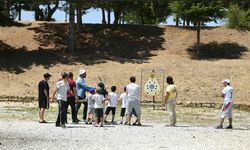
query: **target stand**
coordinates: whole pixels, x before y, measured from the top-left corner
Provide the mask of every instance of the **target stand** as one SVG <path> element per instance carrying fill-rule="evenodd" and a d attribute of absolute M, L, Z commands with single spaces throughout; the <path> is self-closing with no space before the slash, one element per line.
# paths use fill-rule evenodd
<path fill-rule="evenodd" d="M 142 68 L 141 71 L 141 88 L 142 86 L 141 95 L 141 99 L 150 102 L 152 101 L 153 107 L 154 110 L 155 108 L 156 99 L 158 101 L 162 101 L 163 99 L 164 94 L 165 78 L 165 70 L 160 68 Z"/>

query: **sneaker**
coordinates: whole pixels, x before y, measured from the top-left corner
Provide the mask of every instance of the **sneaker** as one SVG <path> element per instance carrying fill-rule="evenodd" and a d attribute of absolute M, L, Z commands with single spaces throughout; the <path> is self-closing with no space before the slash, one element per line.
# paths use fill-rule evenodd
<path fill-rule="evenodd" d="M 125 120 L 124 125 L 127 125 L 128 122 L 126 121 Z"/>
<path fill-rule="evenodd" d="M 62 128 L 66 128 L 66 125 L 64 124 L 61 125 Z"/>
<path fill-rule="evenodd" d="M 140 123 L 136 124 L 139 126 L 142 126 L 142 124 Z"/>
<path fill-rule="evenodd" d="M 72 121 L 73 124 L 78 124 L 78 121 Z"/>
<path fill-rule="evenodd" d="M 223 126 L 221 125 L 214 127 L 217 129 L 223 129 Z"/>
<path fill-rule="evenodd" d="M 123 124 L 123 120 L 122 122 L 121 120 L 119 124 Z"/>
<path fill-rule="evenodd" d="M 87 123 L 91 125 L 92 125 L 92 122 Z"/>
<path fill-rule="evenodd" d="M 137 124 L 137 123 L 134 123 L 131 125 L 136 126 Z M 138 125 L 139 125 L 140 124 L 138 124 Z"/>
<path fill-rule="evenodd" d="M 233 129 L 232 125 L 230 125 L 225 128 L 226 129 Z"/>
<path fill-rule="evenodd" d="M 87 125 L 90 123 L 86 122 L 84 123 Z"/>
<path fill-rule="evenodd" d="M 108 123 L 108 121 L 106 120 L 104 120 L 104 123 Z"/>
<path fill-rule="evenodd" d="M 57 127 L 61 127 L 61 125 L 59 124 L 54 125 Z"/>

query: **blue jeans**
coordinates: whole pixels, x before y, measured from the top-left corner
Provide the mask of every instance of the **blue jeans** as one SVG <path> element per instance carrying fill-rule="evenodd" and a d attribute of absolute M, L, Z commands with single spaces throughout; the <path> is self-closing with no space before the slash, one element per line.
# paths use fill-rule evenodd
<path fill-rule="evenodd" d="M 83 109 L 83 120 L 86 120 L 87 116 L 88 103 L 87 102 L 83 102 L 83 106 L 84 104 Z M 81 103 L 77 103 L 75 104 L 76 108 L 76 114 L 78 114 L 78 112 L 81 106 Z M 78 96 L 79 100 L 83 100 L 83 98 L 79 97 Z"/>

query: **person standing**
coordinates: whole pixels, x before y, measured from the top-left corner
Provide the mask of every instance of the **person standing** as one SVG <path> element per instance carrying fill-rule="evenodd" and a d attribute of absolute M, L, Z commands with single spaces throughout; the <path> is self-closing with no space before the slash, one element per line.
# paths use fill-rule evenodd
<path fill-rule="evenodd" d="M 121 112 L 120 113 L 121 119 L 120 124 L 127 123 L 123 121 L 125 120 L 123 119 L 125 115 L 127 103 L 127 98 L 126 87 L 124 87 L 124 91 L 120 96 L 120 100 L 122 101 L 121 104 L 122 102 L 121 108 Z"/>
<path fill-rule="evenodd" d="M 88 86 L 85 81 L 85 79 L 87 75 L 85 70 L 83 69 L 79 71 L 79 76 L 76 81 L 76 85 L 77 95 L 79 100 L 82 100 L 86 98 L 86 91 L 89 91 L 94 88 Z M 83 104 L 84 105 L 83 112 L 83 121 L 85 122 L 87 117 L 87 113 L 88 105 L 87 101 L 84 101 Z M 81 103 L 77 102 L 79 103 L 76 103 L 76 114 L 77 114 L 81 106 Z M 77 120 L 79 121 L 78 118 Z"/>
<path fill-rule="evenodd" d="M 223 82 L 224 89 L 223 90 L 221 96 L 224 100 L 224 101 L 221 112 L 220 121 L 220 125 L 215 128 L 220 129 L 224 128 L 223 127 L 223 123 L 225 118 L 228 118 L 229 120 L 229 126 L 226 127 L 226 129 L 231 129 L 233 128 L 232 123 L 233 118 L 232 117 L 233 101 L 233 95 L 234 89 L 231 85 L 230 86 L 231 82 L 229 79 L 225 79 Z"/>
<path fill-rule="evenodd" d="M 39 112 L 39 123 L 47 123 L 44 119 L 45 109 L 48 109 L 49 107 L 49 87 L 48 80 L 50 79 L 51 75 L 49 73 L 45 73 L 44 76 L 44 80 L 40 81 L 38 85 L 38 96 Z"/>
<path fill-rule="evenodd" d="M 70 88 L 68 82 L 68 74 L 66 73 L 62 73 L 62 80 L 59 80 L 56 84 L 56 89 L 53 94 L 52 100 L 54 99 L 56 92 L 57 94 L 58 111 L 58 115 L 56 123 L 56 127 L 60 127 L 64 128 L 66 127 L 65 122 L 66 124 L 66 120 L 67 110 L 66 112 L 67 106 L 67 91 L 71 92 L 70 91 Z"/>
<path fill-rule="evenodd" d="M 172 77 L 170 76 L 169 75 L 166 79 L 166 81 L 168 85 L 168 88 L 167 86 L 165 96 L 163 104 L 166 108 L 167 110 L 170 114 L 170 126 L 175 126 L 176 124 L 176 109 L 175 111 L 176 104 L 177 92 L 176 85 L 175 85 Z"/>
<path fill-rule="evenodd" d="M 68 78 L 69 78 L 68 82 L 70 89 L 70 93 L 68 90 L 67 95 L 67 104 L 66 113 L 67 111 L 69 106 L 71 107 L 72 121 L 73 123 L 77 124 L 78 122 L 77 117 L 75 103 L 76 105 L 75 101 L 79 101 L 78 100 L 76 89 L 76 84 L 74 80 L 73 79 L 73 73 L 71 72 L 68 73 Z"/>
<path fill-rule="evenodd" d="M 111 88 L 111 92 L 107 94 L 109 95 L 108 97 L 109 99 L 108 104 L 108 108 L 107 106 L 104 118 L 104 122 L 107 123 L 107 119 L 106 121 L 108 114 L 109 116 L 110 111 L 112 111 L 112 118 L 111 123 L 114 123 L 114 121 L 116 110 L 116 105 L 118 98 L 118 94 L 116 92 L 116 86 L 112 86 Z"/>
<path fill-rule="evenodd" d="M 141 111 L 140 90 L 140 86 L 135 83 L 136 82 L 136 78 L 132 76 L 131 78 L 130 76 L 130 81 L 131 83 L 126 86 L 127 100 L 127 104 L 126 113 L 127 117 L 128 125 L 131 125 L 131 117 L 134 110 L 137 116 L 138 126 L 141 126 Z"/>

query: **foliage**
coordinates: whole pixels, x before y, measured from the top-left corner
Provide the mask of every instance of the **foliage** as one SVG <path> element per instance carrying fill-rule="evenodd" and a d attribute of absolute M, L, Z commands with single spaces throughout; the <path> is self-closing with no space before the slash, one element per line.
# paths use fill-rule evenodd
<path fill-rule="evenodd" d="M 243 10 L 237 5 L 230 5 L 229 10 L 227 14 L 227 25 L 229 28 L 233 28 L 239 30 L 250 30 L 250 9 L 246 10 L 248 11 Z"/>

